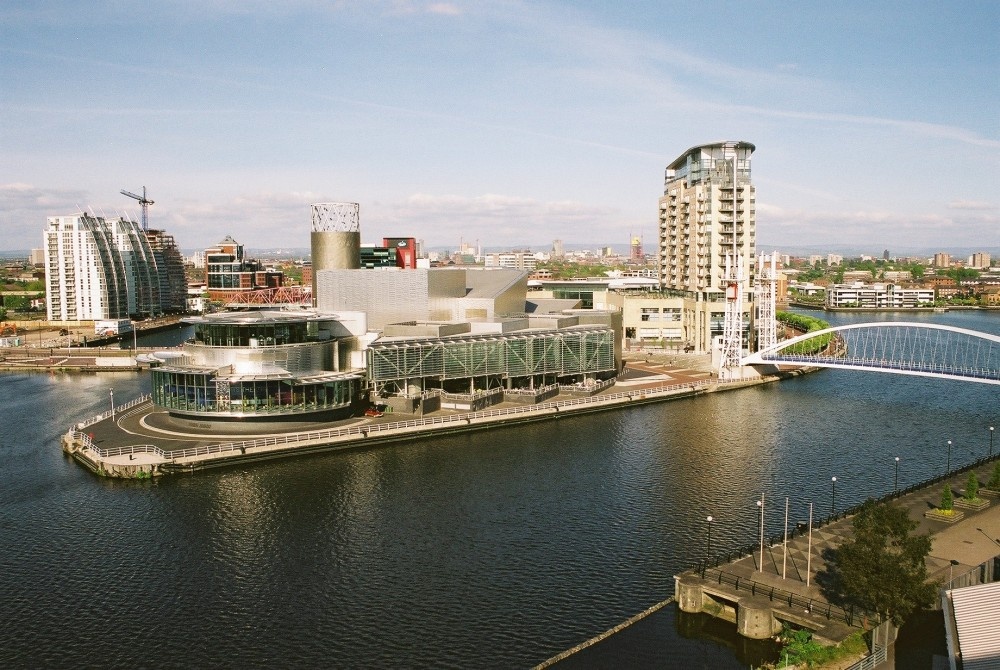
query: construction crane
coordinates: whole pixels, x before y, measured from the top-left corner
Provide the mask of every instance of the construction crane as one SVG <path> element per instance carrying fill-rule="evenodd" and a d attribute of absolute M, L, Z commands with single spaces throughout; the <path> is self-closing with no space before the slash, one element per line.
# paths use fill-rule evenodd
<path fill-rule="evenodd" d="M 141 204 L 142 218 L 142 225 L 143 231 L 148 231 L 148 207 L 155 202 L 147 198 L 146 189 L 144 185 L 142 191 L 142 196 L 130 192 L 125 190 L 121 190 L 120 193 L 136 200 Z"/>

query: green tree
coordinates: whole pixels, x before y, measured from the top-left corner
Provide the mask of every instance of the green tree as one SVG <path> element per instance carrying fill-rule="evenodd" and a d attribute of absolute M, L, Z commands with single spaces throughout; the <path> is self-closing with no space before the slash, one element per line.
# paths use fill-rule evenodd
<path fill-rule="evenodd" d="M 7 315 L 7 309 L 3 307 L 0 307 L 0 321 L 2 321 L 6 319 Z"/>
<path fill-rule="evenodd" d="M 964 498 L 970 501 L 978 499 L 979 482 L 975 472 L 971 471 L 968 478 Z"/>
<path fill-rule="evenodd" d="M 840 577 L 839 585 L 845 602 L 891 619 L 898 627 L 915 611 L 930 606 L 936 593 L 936 585 L 928 581 L 925 559 L 931 548 L 930 534 L 912 535 L 918 524 L 910 518 L 905 509 L 891 504 L 877 504 L 873 499 L 868 499 L 853 520 L 854 538 L 845 542 L 836 550 L 833 564 Z"/>
<path fill-rule="evenodd" d="M 988 488 L 995 491 L 1000 489 L 1000 460 L 994 464 L 994 468 L 991 476 L 987 484 Z"/>
<path fill-rule="evenodd" d="M 942 491 L 941 502 L 939 508 L 945 511 L 949 511 L 953 509 L 953 495 L 950 483 L 945 485 Z"/>

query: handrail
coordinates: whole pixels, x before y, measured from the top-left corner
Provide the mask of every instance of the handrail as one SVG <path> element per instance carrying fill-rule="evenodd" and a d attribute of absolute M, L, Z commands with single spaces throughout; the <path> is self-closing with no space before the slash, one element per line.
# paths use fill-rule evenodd
<path fill-rule="evenodd" d="M 116 407 L 112 410 L 107 411 L 77 424 L 78 429 L 86 428 L 121 412 L 151 400 L 151 394 L 144 394 L 133 400 Z"/>
<path fill-rule="evenodd" d="M 802 608 L 826 616 L 827 620 L 838 620 L 853 626 L 855 621 L 866 618 L 877 623 L 881 623 L 881 618 L 877 613 L 856 609 L 850 606 L 846 608 L 838 606 L 828 602 L 805 596 L 744 577 L 716 569 L 703 566 L 700 572 L 703 579 L 710 579 L 721 585 L 723 584 L 734 587 L 736 591 L 748 591 L 753 595 L 766 595 L 770 600 L 785 603 L 790 607 Z"/>

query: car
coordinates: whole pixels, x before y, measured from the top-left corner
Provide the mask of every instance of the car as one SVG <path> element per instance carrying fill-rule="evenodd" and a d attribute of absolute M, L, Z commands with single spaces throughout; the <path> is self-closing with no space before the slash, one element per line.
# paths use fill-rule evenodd
<path fill-rule="evenodd" d="M 376 407 L 368 407 L 364 412 L 365 417 L 381 417 L 385 414 Z"/>

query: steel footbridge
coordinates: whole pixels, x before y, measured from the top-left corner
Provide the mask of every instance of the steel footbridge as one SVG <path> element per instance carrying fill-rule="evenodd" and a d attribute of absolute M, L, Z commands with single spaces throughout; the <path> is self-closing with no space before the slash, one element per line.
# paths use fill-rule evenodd
<path fill-rule="evenodd" d="M 951 326 L 906 322 L 874 322 L 833 327 L 812 332 L 783 341 L 774 346 L 743 358 L 740 364 L 755 366 L 806 366 L 871 371 L 994 384 L 1000 384 L 1000 336 Z"/>

